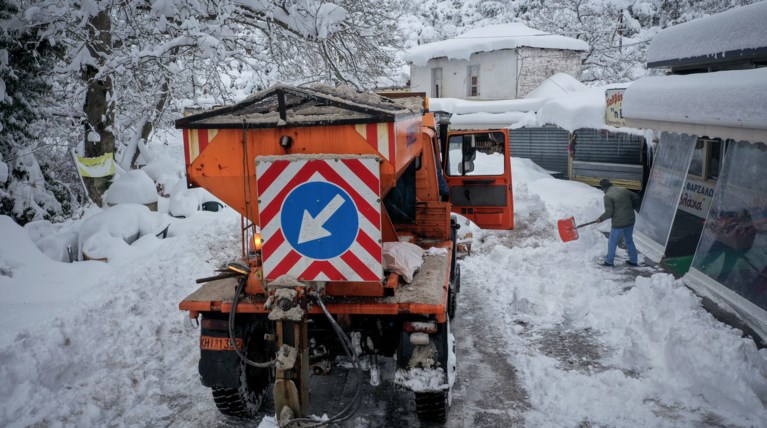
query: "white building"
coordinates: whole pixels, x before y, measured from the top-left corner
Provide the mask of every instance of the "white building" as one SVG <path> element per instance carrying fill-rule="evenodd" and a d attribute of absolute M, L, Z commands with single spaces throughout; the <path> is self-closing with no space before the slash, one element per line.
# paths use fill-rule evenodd
<path fill-rule="evenodd" d="M 406 54 L 406 59 L 410 64 L 410 91 L 425 92 L 428 96 L 436 98 L 448 97 L 466 99 L 489 100 L 522 98 L 549 77 L 557 73 L 565 73 L 580 79 L 582 54 L 590 48 L 586 42 L 563 36 L 550 34 L 530 28 L 520 23 L 509 23 L 474 29 L 454 38 L 411 48 Z"/>

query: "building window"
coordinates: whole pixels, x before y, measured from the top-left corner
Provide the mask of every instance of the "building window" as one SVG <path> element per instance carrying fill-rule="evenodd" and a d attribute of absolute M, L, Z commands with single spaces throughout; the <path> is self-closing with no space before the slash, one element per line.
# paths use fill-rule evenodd
<path fill-rule="evenodd" d="M 432 73 L 431 78 L 432 78 L 431 91 L 431 97 L 438 98 L 442 97 L 443 93 L 442 72 L 442 68 L 433 68 L 431 72 Z"/>
<path fill-rule="evenodd" d="M 724 146 L 721 140 L 717 139 L 712 140 L 706 139 L 699 139 L 696 144 L 690 166 L 688 172 L 689 175 L 702 179 L 716 181 L 719 176 L 722 156 L 724 150 Z"/>
<path fill-rule="evenodd" d="M 472 65 L 468 67 L 468 96 L 479 96 L 479 65 Z"/>

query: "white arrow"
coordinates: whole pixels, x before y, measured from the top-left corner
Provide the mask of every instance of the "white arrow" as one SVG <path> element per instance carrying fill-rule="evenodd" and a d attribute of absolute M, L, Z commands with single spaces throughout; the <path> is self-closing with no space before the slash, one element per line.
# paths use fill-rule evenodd
<path fill-rule="evenodd" d="M 315 217 L 312 217 L 307 210 L 304 210 L 303 217 L 300 229 L 297 243 L 300 244 L 310 241 L 326 237 L 332 234 L 323 227 L 329 218 L 332 217 L 345 201 L 341 195 L 337 194 Z"/>

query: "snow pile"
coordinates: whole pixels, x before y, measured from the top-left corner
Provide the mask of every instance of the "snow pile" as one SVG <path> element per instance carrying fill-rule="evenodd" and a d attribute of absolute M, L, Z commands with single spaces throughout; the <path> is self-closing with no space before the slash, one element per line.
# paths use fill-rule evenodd
<path fill-rule="evenodd" d="M 41 252 L 53 260 L 63 262 L 70 262 L 77 259 L 77 252 L 79 236 L 78 231 L 56 225 L 47 220 L 29 222 L 23 227 L 29 234 L 31 239 Z"/>
<path fill-rule="evenodd" d="M 508 100 L 479 101 L 466 100 L 454 98 L 429 98 L 429 111 L 441 111 L 454 114 L 489 113 L 498 113 L 521 112 L 534 111 L 541 107 L 547 99 L 539 98 L 518 99 Z"/>
<path fill-rule="evenodd" d="M 0 350 L 12 343 L 15 336 L 24 329 L 43 327 L 40 320 L 48 320 L 71 309 L 70 304 L 76 303 L 85 297 L 90 289 L 98 285 L 96 279 L 108 272 L 109 268 L 104 263 L 90 262 L 72 264 L 53 261 L 39 250 L 32 241 L 27 230 L 18 225 L 8 216 L 0 216 L 0 305 L 0 321 L 4 327 L 0 331 Z M 9 378 L 0 371 L 0 379 L 3 383 L 0 393 L 0 398 L 9 386 L 6 382 Z M 0 410 L 0 425 L 5 425 L 4 421 Z"/>
<path fill-rule="evenodd" d="M 548 33 L 533 29 L 521 23 L 509 23 L 489 26 L 468 31 L 454 38 L 438 42 L 425 44 L 409 49 L 405 55 L 406 60 L 418 66 L 425 66 L 428 61 L 433 58 L 446 57 L 450 59 L 469 59 L 472 54 L 478 52 L 486 52 L 504 49 L 515 49 L 521 47 L 526 47 L 584 51 L 589 51 L 589 46 L 586 42 L 572 38 Z"/>
<path fill-rule="evenodd" d="M 201 207 L 206 202 L 212 201 L 221 202 L 206 190 L 202 188 L 197 188 L 187 189 L 186 180 L 182 179 L 176 183 L 170 195 L 169 210 L 169 214 L 175 217 L 184 218 L 193 216 Z"/>
<path fill-rule="evenodd" d="M 150 235 L 149 238 L 143 240 L 142 245 L 150 243 L 162 231 L 169 225 L 169 220 L 165 214 L 151 212 L 146 206 L 137 204 L 120 204 L 106 209 L 99 213 L 90 217 L 83 222 L 79 232 L 79 249 L 83 256 L 92 259 L 106 259 L 110 261 L 134 254 L 136 249 L 129 246 L 143 236 Z"/>
<path fill-rule="evenodd" d="M 127 204 L 149 204 L 157 202 L 158 198 L 155 183 L 143 170 L 132 170 L 120 174 L 114 180 L 107 191 L 105 196 L 105 200 L 108 205 Z"/>
<path fill-rule="evenodd" d="M 575 78 L 565 73 L 556 73 L 548 78 L 524 97 L 527 99 L 531 99 L 542 98 L 546 99 L 559 97 L 568 94 L 585 90 L 587 87 Z"/>
<path fill-rule="evenodd" d="M 617 128 L 605 125 L 605 110 L 606 102 L 605 93 L 606 89 L 623 88 L 629 87 L 630 83 L 623 83 L 591 88 L 558 97 L 550 100 L 537 111 L 537 122 L 539 126 L 550 124 L 556 125 L 565 130 L 572 131 L 582 128 L 601 129 L 609 129 L 621 132 L 642 133 L 642 131 L 630 128 Z"/>
<path fill-rule="evenodd" d="M 702 425 L 712 420 L 724 426 L 766 426 L 767 414 L 763 403 L 767 398 L 767 350 L 758 350 L 752 340 L 716 320 L 702 308 L 699 299 L 678 281 L 649 267 L 608 269 L 597 266 L 606 249 L 606 237 L 600 232 L 609 230 L 609 224 L 581 228 L 579 240 L 562 243 L 556 234 L 556 220 L 574 215 L 577 224 L 593 220 L 603 211 L 601 191 L 581 183 L 553 179 L 527 159 L 512 159 L 516 230 L 508 235 L 485 232 L 475 237 L 473 254 L 462 261 L 462 298 L 471 298 L 494 307 L 489 313 L 503 314 L 497 321 L 509 359 L 517 371 L 534 410 L 526 414 L 526 426 L 572 426 L 580 424 L 622 427 L 645 426 L 669 427 Z M 627 259 L 626 250 L 618 250 L 618 260 Z"/>
<path fill-rule="evenodd" d="M 156 184 L 159 191 L 162 196 L 169 196 L 170 192 L 180 180 L 184 178 L 183 164 L 162 156 L 157 156 L 142 169 Z"/>
<path fill-rule="evenodd" d="M 647 63 L 652 63 L 707 56 L 711 59 L 726 59 L 724 53 L 746 49 L 755 49 L 767 47 L 767 28 L 764 24 L 767 20 L 767 2 L 757 2 L 747 6 L 737 7 L 722 13 L 709 16 L 664 29 L 655 36 L 647 52 Z"/>
<path fill-rule="evenodd" d="M 631 87 L 631 82 L 588 88 L 567 74 L 557 73 L 546 80 L 523 99 L 492 101 L 472 101 L 448 98 L 428 100 L 431 111 L 443 111 L 451 113 L 451 129 L 487 129 L 533 127 L 541 127 L 547 125 L 555 125 L 563 129 L 571 131 L 583 128 L 602 129 L 639 135 L 645 135 L 651 132 L 633 128 L 608 126 L 605 122 L 606 96 L 604 92 L 608 89 Z"/>

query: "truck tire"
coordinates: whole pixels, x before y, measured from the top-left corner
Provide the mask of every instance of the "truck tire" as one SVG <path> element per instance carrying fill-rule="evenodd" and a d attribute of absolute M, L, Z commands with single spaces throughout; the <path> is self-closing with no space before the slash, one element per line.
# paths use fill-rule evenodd
<path fill-rule="evenodd" d="M 268 393 L 269 388 L 273 382 L 273 370 L 269 368 L 260 368 L 247 365 L 244 361 L 240 361 L 240 383 L 238 388 L 211 388 L 215 404 L 221 413 L 228 416 L 243 418 L 255 418 Z M 264 339 L 265 330 L 260 323 L 253 323 L 246 331 L 244 347 L 246 356 L 252 361 L 261 362 L 268 361 L 274 354 L 271 344 Z"/>
<path fill-rule="evenodd" d="M 432 422 L 443 423 L 446 421 L 449 407 L 448 399 L 449 391 L 439 391 L 435 392 L 416 392 L 415 397 L 416 411 L 418 419 L 422 422 Z"/>
<path fill-rule="evenodd" d="M 420 422 L 442 423 L 446 422 L 450 405 L 450 394 L 451 390 L 448 385 L 448 389 L 437 391 L 433 391 L 415 392 L 415 402 L 417 416 Z M 435 341 L 438 351 L 438 360 L 445 371 L 446 379 L 449 386 L 452 367 L 450 367 L 450 353 L 455 354 L 455 346 L 454 342 L 451 349 L 450 330 L 450 323 L 447 321 L 437 334 L 438 336 Z"/>

